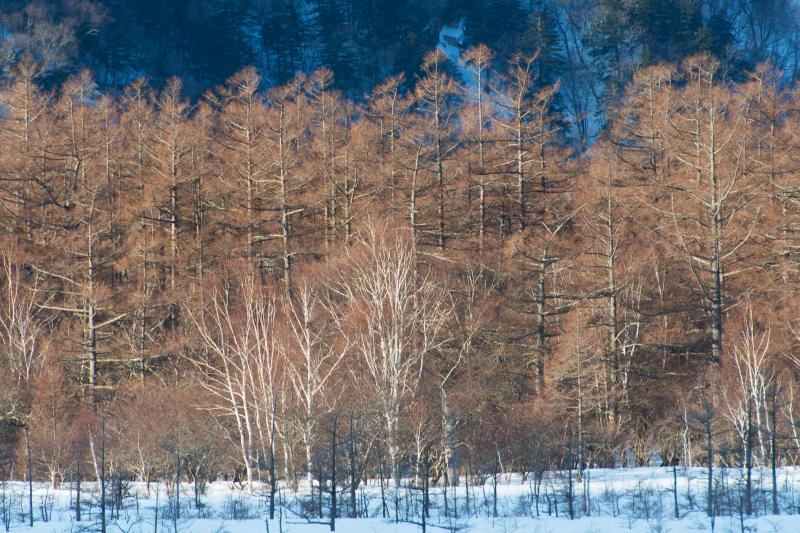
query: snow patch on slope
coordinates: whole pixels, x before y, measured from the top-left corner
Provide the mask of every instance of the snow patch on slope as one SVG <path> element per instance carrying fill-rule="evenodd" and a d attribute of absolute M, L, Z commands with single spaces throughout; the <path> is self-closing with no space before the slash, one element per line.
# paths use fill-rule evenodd
<path fill-rule="evenodd" d="M 465 48 L 465 22 L 462 17 L 455 26 L 446 24 L 442 26 L 439 33 L 438 46 L 444 53 L 452 63 L 461 77 L 464 84 L 470 87 L 474 82 L 474 78 L 462 59 L 461 55 Z"/>

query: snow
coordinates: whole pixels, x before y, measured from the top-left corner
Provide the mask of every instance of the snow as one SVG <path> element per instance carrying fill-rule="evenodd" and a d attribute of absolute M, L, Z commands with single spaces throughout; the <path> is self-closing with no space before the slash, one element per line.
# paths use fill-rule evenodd
<path fill-rule="evenodd" d="M 450 60 L 454 62 L 457 62 L 461 53 L 464 40 L 464 20 L 461 18 L 457 26 L 447 25 L 443 25 L 439 34 L 439 45 Z"/>
<path fill-rule="evenodd" d="M 465 38 L 464 34 L 465 30 L 465 22 L 462 18 L 456 26 L 450 25 L 443 25 L 439 34 L 438 46 L 452 63 L 461 77 L 464 84 L 471 87 L 475 82 L 472 72 L 467 68 L 465 63 L 461 57 L 464 47 Z"/>
<path fill-rule="evenodd" d="M 566 516 L 566 473 L 553 473 L 545 477 L 541 487 L 539 513 L 536 517 L 531 476 L 524 480 L 520 475 L 500 475 L 498 481 L 498 518 L 492 518 L 493 483 L 490 476 L 483 485 L 470 486 L 470 517 L 466 518 L 466 493 L 463 484 L 456 490 L 459 518 L 445 517 L 443 509 L 443 488 L 431 486 L 431 507 L 428 530 L 435 531 L 575 533 L 712 531 L 712 523 L 704 511 L 707 473 L 703 468 L 677 469 L 680 520 L 674 518 L 673 468 L 588 469 L 580 479 L 574 472 L 575 509 L 579 517 L 571 521 Z M 144 483 L 131 483 L 118 518 L 111 519 L 109 509 L 108 531 L 154 532 L 156 501 L 158 497 L 159 532 L 180 531 L 204 533 L 245 533 L 257 531 L 307 533 L 329 531 L 328 517 L 305 519 L 301 515 L 304 502 L 308 502 L 309 488 L 302 485 L 296 495 L 287 487 L 280 487 L 278 513 L 267 529 L 267 486 L 257 484 L 252 494 L 227 482 L 219 481 L 208 486 L 200 509 L 195 508 L 192 484 L 183 484 L 181 490 L 181 519 L 176 522 L 171 518 L 172 498 L 166 494 L 164 483 L 152 483 L 149 497 Z M 771 479 L 769 469 L 753 471 L 754 518 L 740 518 L 742 471 L 738 469 L 714 469 L 715 485 L 730 516 L 714 518 L 713 531 L 793 532 L 800 531 L 800 480 L 800 467 L 783 467 L 778 473 L 780 516 L 771 515 Z M 96 484 L 84 482 L 82 486 L 82 523 L 74 522 L 70 504 L 75 488 L 64 482 L 57 491 L 44 483 L 34 484 L 34 529 L 27 527 L 28 494 L 26 482 L 14 481 L 0 484 L 0 510 L 9 509 L 11 518 L 11 531 L 30 531 L 37 533 L 99 531 L 99 509 Z M 367 504 L 370 517 L 357 519 L 337 518 L 336 531 L 360 533 L 403 533 L 421 530 L 419 511 L 420 491 L 398 491 L 399 522 L 393 521 L 395 505 L 393 491 L 387 490 L 387 501 L 391 518 L 381 518 L 380 484 L 371 480 L 367 487 L 359 487 L 358 500 Z M 349 491 L 343 491 L 338 498 L 340 513 L 346 514 L 349 508 Z M 51 508 L 49 522 L 42 521 L 42 508 Z M 558 518 L 553 504 L 548 512 L 547 495 L 551 503 L 558 498 Z M 452 510 L 454 492 L 450 489 L 449 503 Z"/>

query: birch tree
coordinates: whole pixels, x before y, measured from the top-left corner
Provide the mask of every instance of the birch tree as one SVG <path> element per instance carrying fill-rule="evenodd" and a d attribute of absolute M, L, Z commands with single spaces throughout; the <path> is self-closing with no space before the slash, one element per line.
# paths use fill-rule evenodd
<path fill-rule="evenodd" d="M 347 250 L 339 274 L 330 280 L 330 288 L 340 300 L 344 310 L 338 317 L 338 328 L 363 361 L 363 379 L 378 405 L 385 427 L 393 479 L 399 485 L 400 440 L 399 435 L 403 410 L 415 393 L 420 382 L 427 358 L 447 340 L 444 328 L 450 314 L 447 297 L 429 274 L 416 275 L 416 257 L 410 233 L 404 229 L 390 229 L 388 223 L 370 222 L 352 246 Z"/>
<path fill-rule="evenodd" d="M 751 453 L 748 435 L 755 435 L 758 445 L 758 454 L 759 464 L 765 464 L 769 444 L 765 433 L 770 434 L 769 392 L 776 377 L 774 364 L 771 359 L 771 328 L 760 325 L 755 318 L 752 305 L 748 303 L 744 311 L 744 316 L 737 328 L 732 334 L 732 348 L 730 352 L 730 369 L 726 372 L 728 376 L 722 391 L 726 404 L 728 417 L 740 437 L 743 456 Z"/>
<path fill-rule="evenodd" d="M 0 312 L 0 337 L 4 345 L 9 368 L 18 385 L 27 384 L 36 379 L 45 366 L 48 340 L 43 322 L 43 315 L 41 295 L 37 286 L 37 279 L 35 275 L 29 276 L 33 284 L 29 287 L 24 284 L 24 269 L 13 257 L 12 252 L 6 250 L 0 257 L 0 272 L 2 279 L 0 290 L 2 297 L 2 308 Z"/>
<path fill-rule="evenodd" d="M 242 305 L 242 301 L 247 302 L 247 298 L 236 292 L 237 287 L 228 280 L 214 286 L 207 302 L 188 302 L 184 307 L 198 337 L 200 350 L 190 359 L 201 373 L 201 384 L 212 396 L 212 411 L 223 417 L 232 419 L 235 433 L 233 437 L 245 469 L 247 485 L 251 490 L 256 462 L 257 430 L 256 421 L 257 414 L 254 410 L 253 386 L 257 369 L 253 368 L 253 354 L 257 332 L 254 309 Z"/>
<path fill-rule="evenodd" d="M 318 290 L 304 282 L 298 285 L 295 297 L 286 301 L 283 307 L 288 329 L 286 341 L 281 348 L 286 362 L 286 369 L 295 395 L 300 405 L 302 418 L 300 422 L 302 439 L 305 450 L 308 482 L 312 481 L 313 464 L 312 447 L 315 439 L 317 417 L 325 407 L 323 401 L 328 392 L 328 385 L 350 347 L 346 344 L 338 346 L 330 340 L 330 332 L 326 320 L 329 311 L 323 307 Z"/>

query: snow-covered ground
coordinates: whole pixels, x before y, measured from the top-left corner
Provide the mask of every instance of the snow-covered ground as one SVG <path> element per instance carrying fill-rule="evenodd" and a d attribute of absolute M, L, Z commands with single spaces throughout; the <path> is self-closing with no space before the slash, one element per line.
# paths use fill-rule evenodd
<path fill-rule="evenodd" d="M 475 78 L 461 57 L 464 50 L 465 34 L 465 23 L 462 18 L 457 25 L 444 25 L 440 30 L 438 44 L 439 47 L 453 64 L 461 77 L 461 82 L 470 88 L 475 85 Z"/>
<path fill-rule="evenodd" d="M 800 468 L 788 467 L 778 470 L 780 516 L 770 515 L 772 497 L 770 471 L 755 471 L 752 496 L 754 518 L 743 517 L 743 485 L 739 469 L 715 470 L 715 499 L 720 515 L 712 521 L 706 516 L 707 470 L 700 468 L 677 470 L 678 520 L 675 516 L 675 484 L 672 468 L 595 469 L 573 477 L 575 520 L 568 519 L 566 474 L 546 476 L 539 489 L 538 513 L 533 480 L 516 475 L 500 475 L 497 484 L 497 517 L 494 517 L 494 483 L 490 476 L 483 485 L 460 486 L 448 492 L 448 517 L 445 513 L 443 487 L 430 487 L 430 517 L 426 520 L 429 531 L 594 533 L 631 531 L 644 533 L 693 531 L 750 532 L 800 532 Z M 262 531 L 307 533 L 328 531 L 329 495 L 323 494 L 323 518 L 313 516 L 314 512 L 308 486 L 302 486 L 297 494 L 284 487 L 277 496 L 280 503 L 275 520 L 267 521 L 266 487 L 258 485 L 252 493 L 222 481 L 210 484 L 196 507 L 192 484 L 183 484 L 180 497 L 181 518 L 174 520 L 175 497 L 167 494 L 164 484 L 152 484 L 149 496 L 143 484 L 129 483 L 120 511 L 108 509 L 108 532 L 163 532 L 180 531 L 204 533 L 241 533 Z M 29 529 L 27 483 L 11 482 L 0 484 L 0 533 L 9 519 L 10 531 L 59 532 L 99 531 L 99 506 L 95 484 L 82 484 L 82 522 L 74 522 L 74 489 L 67 482 L 54 492 L 48 484 L 34 484 L 34 529 Z M 377 481 L 357 489 L 358 513 L 369 517 L 336 519 L 336 531 L 360 533 L 402 533 L 421 530 L 421 491 L 404 485 L 397 491 L 385 489 L 388 518 L 382 518 L 381 486 Z M 339 514 L 347 515 L 351 504 L 349 489 L 338 493 Z"/>

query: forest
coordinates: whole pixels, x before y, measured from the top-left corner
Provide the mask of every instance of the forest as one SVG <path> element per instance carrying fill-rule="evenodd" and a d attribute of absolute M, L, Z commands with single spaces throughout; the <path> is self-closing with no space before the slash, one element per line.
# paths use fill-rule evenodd
<path fill-rule="evenodd" d="M 186 94 L 196 98 L 248 65 L 254 65 L 269 85 L 285 84 L 299 71 L 309 72 L 324 66 L 334 70 L 336 88 L 358 101 L 385 78 L 402 72 L 410 81 L 417 75 L 424 55 L 436 45 L 442 26 L 461 26 L 460 43 L 465 49 L 482 43 L 492 47 L 504 63 L 518 50 L 528 53 L 541 50 L 540 77 L 548 83 L 560 79 L 564 106 L 572 117 L 603 115 L 609 101 L 616 101 L 636 68 L 663 62 L 675 63 L 690 55 L 707 52 L 718 57 L 727 76 L 739 78 L 762 62 L 771 61 L 792 81 L 800 74 L 800 10 L 793 0 L 243 0 L 4 0 L 0 5 L 0 77 L 25 54 L 38 60 L 40 82 L 52 87 L 83 68 L 91 70 L 102 88 L 118 91 L 139 76 L 145 76 L 160 89 L 170 76 L 181 76 Z"/>
<path fill-rule="evenodd" d="M 708 468 L 708 502 L 712 501 L 714 466 L 746 468 L 747 515 L 752 513 L 752 469 L 772 468 L 773 512 L 778 513 L 776 466 L 797 464 L 800 454 L 794 387 L 800 387 L 800 325 L 797 304 L 800 268 L 800 95 L 777 65 L 766 62 L 732 76 L 726 62 L 706 52 L 636 69 L 605 111 L 603 127 L 591 143 L 576 142 L 575 116 L 567 108 L 563 79 L 548 79 L 543 50 L 507 54 L 476 44 L 454 62 L 438 47 L 426 52 L 415 74 L 387 76 L 360 100 L 337 87 L 333 69 L 322 67 L 279 84 L 265 83 L 256 67 L 243 68 L 196 99 L 188 97 L 178 77 L 156 85 L 138 77 L 121 90 L 105 89 L 84 69 L 52 86 L 39 59 L 25 54 L 10 64 L 0 98 L 0 478 L 47 482 L 54 488 L 74 479 L 146 483 L 183 480 L 198 486 L 222 478 L 247 488 L 263 482 L 271 515 L 283 487 L 311 486 L 308 514 L 323 516 L 323 492 L 329 493 L 335 519 L 337 491 L 358 517 L 356 490 L 370 479 L 395 488 L 412 478 L 423 487 L 426 510 L 429 484 L 444 487 L 444 516 L 448 515 L 448 488 L 477 477 L 516 472 L 540 481 L 550 472 L 651 463 L 656 455 L 664 465 Z"/>

